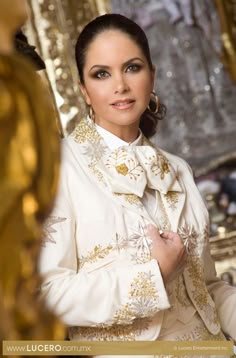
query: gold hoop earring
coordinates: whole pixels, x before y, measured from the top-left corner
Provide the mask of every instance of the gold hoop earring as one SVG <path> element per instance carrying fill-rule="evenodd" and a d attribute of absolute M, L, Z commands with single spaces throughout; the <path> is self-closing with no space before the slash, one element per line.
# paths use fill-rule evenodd
<path fill-rule="evenodd" d="M 157 95 L 154 90 L 151 92 L 151 97 L 152 97 L 153 96 L 154 98 L 155 108 L 154 112 L 150 107 L 150 103 L 147 108 L 151 113 L 156 114 L 158 112 L 159 106 L 159 99 Z M 151 99 L 150 97 L 150 102 L 151 100 Z"/>
<path fill-rule="evenodd" d="M 89 116 L 92 121 L 95 122 L 95 114 L 93 109 L 92 106 L 89 106 Z"/>

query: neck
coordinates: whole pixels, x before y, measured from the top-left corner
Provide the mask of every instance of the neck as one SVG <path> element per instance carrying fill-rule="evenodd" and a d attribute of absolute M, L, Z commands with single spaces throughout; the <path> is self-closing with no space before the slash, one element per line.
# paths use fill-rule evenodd
<path fill-rule="evenodd" d="M 132 125 L 126 126 L 115 126 L 111 124 L 112 125 L 103 125 L 102 123 L 96 122 L 96 124 L 105 129 L 119 138 L 128 143 L 135 141 L 137 138 L 139 134 L 139 128 L 137 124 L 136 123 Z"/>

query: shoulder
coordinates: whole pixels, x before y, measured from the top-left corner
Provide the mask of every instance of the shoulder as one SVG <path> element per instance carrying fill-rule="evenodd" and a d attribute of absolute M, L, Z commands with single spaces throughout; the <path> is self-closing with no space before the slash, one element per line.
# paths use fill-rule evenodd
<path fill-rule="evenodd" d="M 71 135 L 70 135 L 66 137 L 64 137 L 61 141 L 61 151 L 62 161 L 70 159 L 74 157 L 76 157 L 76 151 L 78 150 L 78 146 L 77 144 Z"/>
<path fill-rule="evenodd" d="M 186 172 L 192 175 L 193 177 L 193 173 L 191 168 L 187 161 L 180 157 L 166 151 L 158 147 L 156 147 L 159 152 L 165 156 L 173 167 L 179 172 Z"/>

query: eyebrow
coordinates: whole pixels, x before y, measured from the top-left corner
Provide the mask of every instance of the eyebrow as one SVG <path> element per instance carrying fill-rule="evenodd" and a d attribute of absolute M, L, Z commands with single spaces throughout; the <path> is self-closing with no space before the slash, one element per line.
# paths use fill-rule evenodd
<path fill-rule="evenodd" d="M 129 64 L 129 63 L 134 61 L 137 60 L 141 61 L 141 62 L 145 63 L 142 59 L 138 57 L 133 57 L 135 58 L 132 58 L 123 63 L 122 67 L 124 67 Z M 110 68 L 110 66 L 97 64 L 95 65 L 94 65 L 90 68 L 89 72 L 95 68 L 99 68 L 108 69 Z"/>

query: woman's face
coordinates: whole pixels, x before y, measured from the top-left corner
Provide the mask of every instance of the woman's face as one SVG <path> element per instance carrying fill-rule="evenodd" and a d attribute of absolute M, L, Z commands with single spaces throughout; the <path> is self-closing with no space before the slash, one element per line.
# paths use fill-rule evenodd
<path fill-rule="evenodd" d="M 138 131 L 140 117 L 148 105 L 150 100 L 150 94 L 153 89 L 154 81 L 154 69 L 151 71 L 147 61 L 142 51 L 132 39 L 127 35 L 117 30 L 107 30 L 96 37 L 89 47 L 86 54 L 84 70 L 84 85 L 81 85 L 81 89 L 88 105 L 92 106 L 95 113 L 95 122 L 112 133 L 118 135 L 121 130 L 125 128 Z"/>

